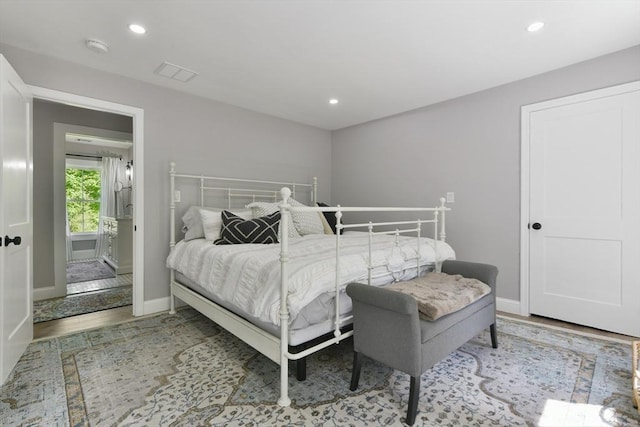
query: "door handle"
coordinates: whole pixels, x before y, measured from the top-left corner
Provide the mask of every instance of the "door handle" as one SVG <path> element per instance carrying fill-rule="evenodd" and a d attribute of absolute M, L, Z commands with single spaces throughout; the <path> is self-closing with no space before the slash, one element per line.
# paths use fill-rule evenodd
<path fill-rule="evenodd" d="M 536 222 L 532 224 L 530 224 L 530 228 L 533 228 L 535 230 L 539 230 L 543 227 L 542 226 L 540 223 Z"/>
<path fill-rule="evenodd" d="M 14 237 L 13 240 L 11 237 L 10 239 L 8 235 L 5 235 L 4 240 L 4 245 L 7 246 L 12 243 L 14 243 L 16 246 L 21 244 L 21 237 L 19 236 Z"/>

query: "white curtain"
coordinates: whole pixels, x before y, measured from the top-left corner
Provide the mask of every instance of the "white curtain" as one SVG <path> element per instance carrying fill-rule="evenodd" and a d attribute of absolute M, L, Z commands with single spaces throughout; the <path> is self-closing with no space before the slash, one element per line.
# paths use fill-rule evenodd
<path fill-rule="evenodd" d="M 98 235 L 98 240 L 96 246 L 96 258 L 100 258 L 106 249 L 107 240 L 104 232 L 103 217 L 116 217 L 116 182 L 118 179 L 118 171 L 121 160 L 117 158 L 104 156 L 102 159 L 101 186 L 101 193 L 100 216 Z"/>

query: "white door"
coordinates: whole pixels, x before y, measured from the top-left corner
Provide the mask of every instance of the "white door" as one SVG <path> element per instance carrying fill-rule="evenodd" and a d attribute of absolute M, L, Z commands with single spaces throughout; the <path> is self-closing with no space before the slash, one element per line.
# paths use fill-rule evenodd
<path fill-rule="evenodd" d="M 640 336 L 640 86 L 631 84 L 625 94 L 602 90 L 541 104 L 529 111 L 530 167 L 529 252 L 530 308 L 531 313 L 629 335 Z"/>
<path fill-rule="evenodd" d="M 0 384 L 4 382 L 33 337 L 32 294 L 32 165 L 31 120 L 32 104 L 30 94 L 20 78 L 2 55 L 0 55 L 0 161 L 2 165 L 2 172 L 0 176 L 0 236 L 2 243 L 0 252 Z"/>

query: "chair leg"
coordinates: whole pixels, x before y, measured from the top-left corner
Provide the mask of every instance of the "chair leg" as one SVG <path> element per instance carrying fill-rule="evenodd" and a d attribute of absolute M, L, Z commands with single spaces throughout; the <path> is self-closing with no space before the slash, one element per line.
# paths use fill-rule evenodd
<path fill-rule="evenodd" d="M 362 361 L 362 357 L 361 353 L 354 351 L 354 355 L 352 371 L 352 377 L 350 387 L 350 391 L 354 391 L 357 389 L 359 381 L 361 366 Z"/>
<path fill-rule="evenodd" d="M 497 330 L 495 322 L 494 324 L 490 325 L 490 331 L 492 346 L 494 349 L 498 347 Z"/>
<path fill-rule="evenodd" d="M 406 421 L 407 425 L 413 425 L 415 421 L 416 417 L 420 391 L 420 377 L 410 376 L 410 392 L 408 406 Z"/>

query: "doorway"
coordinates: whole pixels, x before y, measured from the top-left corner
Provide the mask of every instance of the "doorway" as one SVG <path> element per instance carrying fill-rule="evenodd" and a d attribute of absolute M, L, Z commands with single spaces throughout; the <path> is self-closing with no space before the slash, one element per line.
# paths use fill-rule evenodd
<path fill-rule="evenodd" d="M 640 255 L 640 170 L 637 166 L 640 162 L 640 82 L 636 82 L 522 107 L 522 158 L 521 315 L 535 314 L 632 336 L 640 336 L 640 266 L 637 261 Z"/>
<path fill-rule="evenodd" d="M 143 195 L 143 166 L 143 110 L 133 107 L 85 97 L 38 87 L 31 87 L 34 99 L 82 108 L 83 109 L 125 116 L 131 121 L 133 149 L 132 159 L 136 158 L 135 167 L 131 169 L 131 176 L 130 199 L 135 207 L 131 215 L 132 241 L 131 249 L 132 267 L 133 271 L 131 275 L 133 292 L 132 290 L 133 315 L 139 316 L 143 314 L 143 292 L 144 274 L 142 266 L 143 254 L 143 232 L 140 226 L 144 214 Z M 44 296 L 60 294 L 60 287 L 66 292 L 66 222 L 64 197 L 58 197 L 53 200 L 55 212 L 62 212 L 56 220 L 52 227 L 57 235 L 54 239 L 55 243 L 54 256 L 57 260 L 64 259 L 64 262 L 55 262 L 55 282 L 54 286 L 34 288 L 34 297 L 40 299 Z M 64 169 L 54 175 L 54 180 L 64 183 Z M 64 150 L 55 152 L 55 156 L 61 156 L 64 164 Z"/>
<path fill-rule="evenodd" d="M 65 264 L 65 275 L 55 280 L 57 298 L 34 299 L 34 323 L 58 319 L 132 304 L 132 254 L 133 250 L 132 231 L 132 179 L 133 149 L 130 117 L 116 115 L 36 100 L 34 104 L 34 146 L 36 151 L 48 142 L 48 129 L 53 128 L 53 175 L 57 178 L 63 175 L 64 181 L 53 179 L 53 198 L 55 207 L 63 207 L 63 213 L 37 198 L 46 187 L 42 183 L 43 178 L 47 178 L 47 169 L 42 163 L 42 154 L 34 159 L 34 168 L 42 173 L 35 176 L 34 208 L 46 211 L 53 210 L 54 224 L 65 223 L 65 232 L 54 231 L 53 247 L 60 247 L 54 239 L 65 239 L 65 251 L 58 251 L 51 260 L 47 239 L 41 239 L 39 253 L 47 252 L 46 258 L 35 256 L 34 284 L 52 281 L 52 270 L 62 270 L 61 265 L 48 268 L 52 262 Z M 43 224 L 36 220 L 33 225 L 36 234 L 44 236 Z M 70 123 L 89 123 L 100 128 L 55 122 L 51 120 L 63 120 Z M 111 252 L 111 243 L 122 248 L 117 255 Z M 114 236 L 117 229 L 109 225 L 120 223 L 120 234 Z"/>

